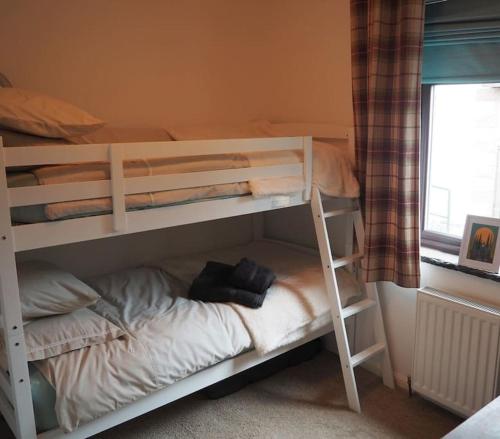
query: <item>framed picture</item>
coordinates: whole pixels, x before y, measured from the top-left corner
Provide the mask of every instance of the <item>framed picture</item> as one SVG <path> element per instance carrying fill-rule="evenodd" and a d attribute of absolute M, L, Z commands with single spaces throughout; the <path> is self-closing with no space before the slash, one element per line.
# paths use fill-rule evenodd
<path fill-rule="evenodd" d="M 468 215 L 460 250 L 459 260 L 459 264 L 465 266 L 485 271 L 496 273 L 500 271 L 500 218 L 493 218 Z"/>

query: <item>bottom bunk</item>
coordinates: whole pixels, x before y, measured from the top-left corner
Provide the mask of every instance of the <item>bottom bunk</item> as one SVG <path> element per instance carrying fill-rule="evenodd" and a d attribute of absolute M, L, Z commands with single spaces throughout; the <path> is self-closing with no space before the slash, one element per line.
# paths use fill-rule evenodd
<path fill-rule="evenodd" d="M 86 437 L 196 391 L 332 331 L 330 308 L 319 256 L 285 245 L 268 241 L 258 241 L 248 245 L 194 255 L 172 258 L 147 266 L 85 280 L 101 297 L 88 309 L 114 327 L 115 331 L 96 326 L 94 335 L 99 336 L 106 331 L 114 336 L 106 337 L 101 342 L 30 363 L 32 386 L 38 431 L 49 430 L 42 437 L 51 437 L 70 432 L 76 437 Z M 272 269 L 278 278 L 267 292 L 262 307 L 254 309 L 233 303 L 207 303 L 187 299 L 187 293 L 192 282 L 209 260 L 235 265 L 244 256 Z M 337 276 L 343 307 L 359 299 L 362 290 L 349 272 L 339 269 Z M 30 326 L 40 324 L 36 321 L 25 326 L 28 334 Z M 55 316 L 42 319 L 59 319 Z"/>

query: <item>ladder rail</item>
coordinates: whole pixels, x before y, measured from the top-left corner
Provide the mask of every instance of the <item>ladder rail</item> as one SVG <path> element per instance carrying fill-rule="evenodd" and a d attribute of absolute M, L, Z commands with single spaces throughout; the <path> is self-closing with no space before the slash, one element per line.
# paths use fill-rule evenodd
<path fill-rule="evenodd" d="M 341 365 L 348 401 L 349 407 L 360 414 L 361 410 L 354 372 L 350 359 L 350 353 L 348 339 L 343 317 L 338 286 L 333 269 L 333 259 L 325 221 L 324 220 L 324 213 L 319 189 L 314 185 L 312 192 L 312 201 L 311 205 L 318 242 L 327 292 L 331 306 L 331 310 L 338 350 L 341 361 Z"/>
<path fill-rule="evenodd" d="M 326 287 L 330 303 L 334 329 L 340 358 L 349 407 L 359 413 L 361 410 L 354 372 L 354 367 L 376 356 L 381 357 L 381 368 L 384 385 L 394 389 L 394 380 L 378 292 L 375 283 L 367 283 L 363 282 L 366 298 L 346 308 L 342 308 L 335 270 L 341 267 L 352 265 L 363 258 L 364 243 L 365 235 L 359 201 L 355 200 L 352 208 L 346 208 L 324 211 L 321 194 L 317 187 L 313 186 L 312 191 L 311 206 L 321 259 Z M 373 320 L 375 343 L 357 354 L 351 355 L 346 327 L 346 319 L 373 308 Z M 355 253 L 352 245 L 345 246 L 352 251 L 341 258 L 333 259 L 332 248 L 325 219 L 348 214 L 352 220 L 347 223 L 356 236 L 357 252 Z M 363 265 L 360 270 L 362 276 Z M 352 234 L 347 233 L 352 239 Z"/>

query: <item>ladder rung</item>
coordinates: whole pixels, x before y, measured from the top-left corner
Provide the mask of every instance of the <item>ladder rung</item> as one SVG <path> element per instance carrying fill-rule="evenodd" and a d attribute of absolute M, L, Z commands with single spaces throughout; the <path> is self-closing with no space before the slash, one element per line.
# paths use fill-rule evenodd
<path fill-rule="evenodd" d="M 334 269 L 342 267 L 350 264 L 357 260 L 361 259 L 364 256 L 360 253 L 357 253 L 352 255 L 336 259 L 333 262 L 333 267 Z"/>
<path fill-rule="evenodd" d="M 354 208 L 344 208 L 340 209 L 334 209 L 330 211 L 324 212 L 324 217 L 325 219 L 337 216 L 345 215 L 354 213 L 358 211 L 360 209 Z"/>
<path fill-rule="evenodd" d="M 384 351 L 385 349 L 385 343 L 378 343 L 371 346 L 355 355 L 351 357 L 351 362 L 352 368 L 366 361 L 376 355 Z"/>
<path fill-rule="evenodd" d="M 342 310 L 342 315 L 344 319 L 351 316 L 359 313 L 363 311 L 371 308 L 375 306 L 377 302 L 371 299 L 365 299 L 360 301 L 359 301 L 343 309 Z"/>

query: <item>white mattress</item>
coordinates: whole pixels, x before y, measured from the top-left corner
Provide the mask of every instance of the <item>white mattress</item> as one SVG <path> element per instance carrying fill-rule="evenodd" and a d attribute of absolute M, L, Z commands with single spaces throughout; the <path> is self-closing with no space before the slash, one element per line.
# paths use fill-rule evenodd
<path fill-rule="evenodd" d="M 167 274 L 155 268 L 143 268 L 102 277 L 89 281 L 105 298 L 96 305 L 96 312 L 127 329 L 128 335 L 113 341 L 75 351 L 35 363 L 38 368 L 56 391 L 56 413 L 59 424 L 65 431 L 70 431 L 81 425 L 207 367 L 252 348 L 267 331 L 272 347 L 290 343 L 323 325 L 332 324 L 318 258 L 277 244 L 263 242 L 195 256 L 171 259 L 158 264 L 171 274 Z M 243 256 L 248 256 L 272 268 L 278 274 L 278 280 L 269 292 L 262 308 L 255 311 L 262 325 L 260 334 L 252 325 L 252 317 L 245 316 L 235 305 L 204 303 L 188 300 L 183 297 L 187 286 L 208 259 L 231 262 L 239 260 Z M 345 305 L 357 295 L 357 290 L 347 288 L 342 295 L 342 301 Z M 283 307 L 279 297 L 290 303 L 291 307 Z M 289 300 L 287 289 L 294 294 L 297 300 Z M 280 324 L 270 328 L 273 322 Z M 305 312 L 298 312 L 297 306 Z"/>

